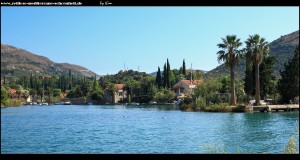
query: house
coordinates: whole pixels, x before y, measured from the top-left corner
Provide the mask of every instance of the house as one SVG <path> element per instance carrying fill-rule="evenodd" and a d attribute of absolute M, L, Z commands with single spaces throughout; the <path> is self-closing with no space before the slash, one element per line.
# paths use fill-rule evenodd
<path fill-rule="evenodd" d="M 12 99 L 17 99 L 23 102 L 31 102 L 32 98 L 32 96 L 30 95 L 27 97 L 25 97 L 23 93 L 20 94 L 20 98 L 18 94 L 17 95 L 17 90 L 15 89 L 10 89 L 9 92 L 9 98 Z"/>
<path fill-rule="evenodd" d="M 125 89 L 125 84 L 115 84 L 115 88 L 117 89 L 117 92 L 115 92 L 115 103 L 122 102 L 126 97 L 127 99 L 127 95 Z"/>
<path fill-rule="evenodd" d="M 113 98 L 109 89 L 106 89 L 104 94 L 103 101 L 105 101 L 107 103 L 118 103 L 123 102 L 124 99 L 127 98 L 127 92 L 125 90 L 125 84 L 114 84 L 116 89 L 115 93 L 114 91 L 114 96 Z"/>
<path fill-rule="evenodd" d="M 182 80 L 173 85 L 172 89 L 173 89 L 177 97 L 178 96 L 186 96 L 192 93 L 194 88 L 196 88 L 196 86 L 203 83 L 203 80 Z"/>

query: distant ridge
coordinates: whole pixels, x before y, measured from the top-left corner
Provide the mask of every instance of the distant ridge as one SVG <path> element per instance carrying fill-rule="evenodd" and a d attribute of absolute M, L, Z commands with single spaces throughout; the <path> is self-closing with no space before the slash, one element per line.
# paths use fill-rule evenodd
<path fill-rule="evenodd" d="M 72 74 L 80 76 L 94 76 L 96 73 L 93 72 L 84 67 L 77 65 L 66 63 L 56 63 L 52 61 L 46 57 L 37 55 L 22 49 L 16 48 L 16 47 L 4 44 L 1 44 L 1 80 L 4 75 L 9 79 L 14 79 L 18 76 L 27 75 L 31 75 L 31 74 L 39 76 L 39 75 L 43 75 L 47 74 L 52 76 L 56 75 L 68 74 L 69 70 L 71 70 Z"/>

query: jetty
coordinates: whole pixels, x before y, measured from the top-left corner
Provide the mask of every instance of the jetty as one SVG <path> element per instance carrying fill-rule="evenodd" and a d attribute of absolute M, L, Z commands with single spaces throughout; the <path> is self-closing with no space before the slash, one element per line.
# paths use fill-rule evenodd
<path fill-rule="evenodd" d="M 299 112 L 299 104 L 288 104 L 284 105 L 274 105 L 258 106 L 253 106 L 252 108 L 253 112 L 268 112 L 277 111 L 275 112 L 282 111 L 293 111 L 298 110 Z"/>

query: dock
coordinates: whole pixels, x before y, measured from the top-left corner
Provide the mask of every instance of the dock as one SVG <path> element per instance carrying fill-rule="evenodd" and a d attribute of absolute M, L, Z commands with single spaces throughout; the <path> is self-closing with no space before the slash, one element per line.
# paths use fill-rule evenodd
<path fill-rule="evenodd" d="M 268 112 L 277 111 L 275 112 L 282 111 L 294 111 L 298 110 L 299 112 L 299 104 L 288 104 L 286 105 L 274 105 L 258 106 L 253 106 L 253 112 Z"/>

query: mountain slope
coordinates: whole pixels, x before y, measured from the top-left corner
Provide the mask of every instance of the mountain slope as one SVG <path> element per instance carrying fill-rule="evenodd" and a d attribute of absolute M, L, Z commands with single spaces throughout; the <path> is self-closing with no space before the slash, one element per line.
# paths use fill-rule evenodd
<path fill-rule="evenodd" d="M 280 77 L 279 73 L 280 69 L 283 69 L 284 64 L 287 60 L 293 56 L 295 47 L 300 44 L 299 43 L 299 30 L 283 36 L 282 36 L 276 40 L 275 40 L 269 44 L 270 52 L 270 56 L 275 56 L 276 60 L 274 65 L 273 67 L 274 71 L 274 75 L 278 78 Z M 230 70 L 226 69 L 225 64 L 223 64 L 210 71 L 205 74 L 206 77 L 218 77 L 224 75 L 229 75 L 229 71 Z M 245 74 L 244 75 L 245 67 L 245 61 L 243 58 L 235 70 L 236 71 L 236 75 L 239 79 L 244 78 Z"/>
<path fill-rule="evenodd" d="M 86 76 L 93 76 L 96 74 L 95 73 L 81 66 L 72 64 L 64 63 L 56 63 L 47 58 L 43 56 L 36 55 L 32 53 L 25 50 L 21 49 L 8 45 L 1 44 L 1 77 L 6 76 L 6 78 L 14 78 L 17 76 L 34 74 L 35 75 L 45 75 L 43 74 L 56 75 L 67 74 L 70 68 L 71 72 L 75 75 Z"/>

